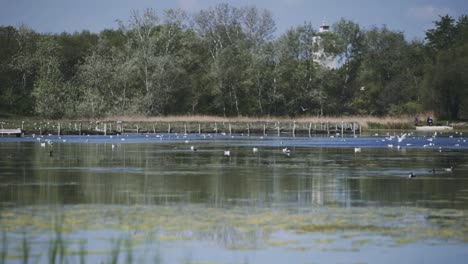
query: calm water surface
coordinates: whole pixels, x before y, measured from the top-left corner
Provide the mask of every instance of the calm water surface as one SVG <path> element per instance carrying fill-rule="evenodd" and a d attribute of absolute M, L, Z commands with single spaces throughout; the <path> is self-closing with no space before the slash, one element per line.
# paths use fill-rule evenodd
<path fill-rule="evenodd" d="M 325 137 L 278 137 L 164 134 L 156 135 L 91 136 L 0 138 L 0 251 L 0 262 L 23 263 L 25 258 L 32 263 L 47 262 L 52 258 L 69 263 L 96 262 L 209 263 L 464 263 L 468 255 L 468 144 L 462 134 L 409 134 L 403 137 L 382 133 L 357 138 Z M 415 173 L 416 178 L 408 179 L 409 172 Z M 223 155 L 225 150 L 230 150 L 230 156 Z M 282 152 L 286 147 L 290 154 Z"/>

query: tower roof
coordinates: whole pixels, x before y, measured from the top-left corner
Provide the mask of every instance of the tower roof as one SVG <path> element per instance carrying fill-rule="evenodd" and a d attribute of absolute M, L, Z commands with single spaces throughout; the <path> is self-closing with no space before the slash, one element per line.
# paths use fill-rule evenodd
<path fill-rule="evenodd" d="M 329 30 L 330 26 L 327 24 L 325 19 L 323 19 L 322 24 L 320 27 L 319 32 L 329 32 Z"/>

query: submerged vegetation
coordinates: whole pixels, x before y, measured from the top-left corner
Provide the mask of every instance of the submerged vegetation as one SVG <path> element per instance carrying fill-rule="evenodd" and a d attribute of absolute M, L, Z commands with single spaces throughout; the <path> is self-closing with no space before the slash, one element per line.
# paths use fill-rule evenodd
<path fill-rule="evenodd" d="M 229 250 L 264 249 L 272 247 L 281 247 L 296 250 L 333 250 L 344 246 L 348 250 L 356 250 L 371 243 L 382 243 L 392 246 L 418 242 L 445 243 L 452 241 L 468 242 L 468 228 L 465 210 L 425 209 L 408 207 L 386 208 L 297 208 L 293 210 L 285 208 L 212 208 L 196 205 L 179 207 L 175 206 L 148 206 L 138 205 L 122 207 L 95 205 L 81 205 L 79 206 L 64 206 L 61 212 L 40 207 L 11 209 L 4 209 L 0 214 L 2 230 L 2 243 L 1 260 L 3 264 L 8 259 L 38 260 L 46 258 L 49 263 L 61 263 L 75 259 L 81 263 L 87 262 L 88 258 L 106 260 L 107 263 L 131 263 L 149 259 L 161 264 L 164 260 L 159 249 L 173 242 L 186 243 L 197 241 L 204 243 L 214 243 L 220 247 Z M 86 244 L 84 237 L 87 231 L 92 231 L 94 238 L 101 241 L 99 250 Z M 289 235 L 277 236 L 284 231 Z"/>
<path fill-rule="evenodd" d="M 141 13 L 133 12 L 127 23 L 119 22 L 117 29 L 106 29 L 98 33 L 85 32 L 50 34 L 39 33 L 24 25 L 17 28 L 10 26 L 0 28 L 0 112 L 57 119 L 64 118 L 97 118 L 120 115 L 134 116 L 209 115 L 228 117 L 245 116 L 293 116 L 371 115 L 375 116 L 413 114 L 426 111 L 433 112 L 441 119 L 454 120 L 468 117 L 467 65 L 468 47 L 468 16 L 462 15 L 457 20 L 449 16 L 441 17 L 426 34 L 426 40 L 406 41 L 403 33 L 383 26 L 366 29 L 352 21 L 344 19 L 334 22 L 329 32 L 321 32 L 308 22 L 283 32 L 276 32 L 272 12 L 251 7 L 237 8 L 226 4 L 222 4 L 190 15 L 180 10 L 169 10 L 159 13 L 149 9 Z"/>

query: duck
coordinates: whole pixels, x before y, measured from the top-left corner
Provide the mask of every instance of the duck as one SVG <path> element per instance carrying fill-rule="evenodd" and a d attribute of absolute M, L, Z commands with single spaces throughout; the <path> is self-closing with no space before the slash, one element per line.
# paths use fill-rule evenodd
<path fill-rule="evenodd" d="M 408 176 L 408 178 L 414 178 L 417 176 L 412 172 L 410 172 Z"/>
<path fill-rule="evenodd" d="M 444 171 L 448 172 L 452 172 L 453 170 L 453 166 L 452 166 L 448 168 L 444 168 Z"/>
<path fill-rule="evenodd" d="M 258 152 L 258 148 L 257 147 L 253 147 L 252 150 L 253 153 L 257 153 Z"/>
<path fill-rule="evenodd" d="M 355 153 L 363 151 L 362 150 L 362 148 L 356 147 L 355 146 L 354 151 Z"/>
<path fill-rule="evenodd" d="M 191 145 L 190 150 L 194 152 L 197 151 L 197 147 L 196 149 L 193 145 L 192 147 Z"/>
<path fill-rule="evenodd" d="M 283 148 L 282 151 L 285 155 L 290 156 L 291 154 L 291 150 L 290 150 L 287 148 Z"/>
<path fill-rule="evenodd" d="M 226 156 L 230 156 L 230 150 L 225 150 L 223 155 Z"/>

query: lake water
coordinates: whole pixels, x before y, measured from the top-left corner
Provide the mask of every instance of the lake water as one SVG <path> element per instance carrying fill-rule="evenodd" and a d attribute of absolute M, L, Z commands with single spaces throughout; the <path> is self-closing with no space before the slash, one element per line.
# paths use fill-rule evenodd
<path fill-rule="evenodd" d="M 462 133 L 440 134 L 406 134 L 381 132 L 361 137 L 276 137 L 181 134 L 161 134 L 109 136 L 39 136 L 18 138 L 0 137 L 0 263 L 42 263 L 51 261 L 73 263 L 312 263 L 465 263 L 468 256 L 468 145 Z M 223 155 L 226 150 L 230 150 L 230 156 Z M 417 176 L 408 179 L 411 172 Z"/>

